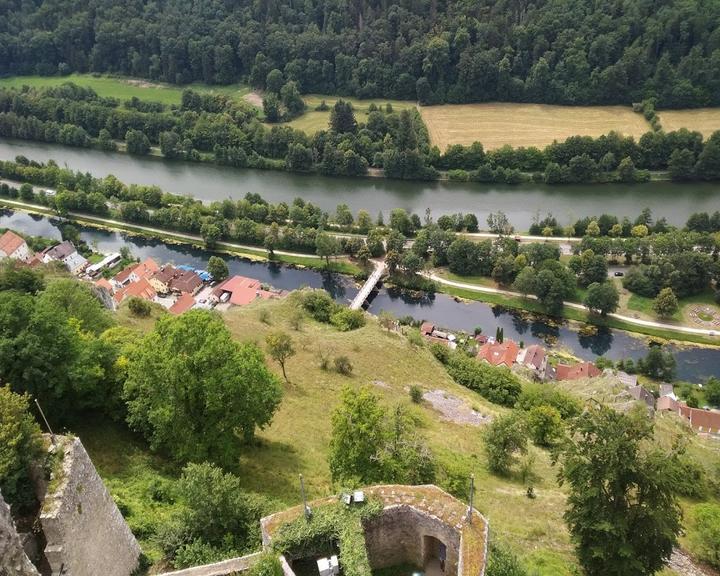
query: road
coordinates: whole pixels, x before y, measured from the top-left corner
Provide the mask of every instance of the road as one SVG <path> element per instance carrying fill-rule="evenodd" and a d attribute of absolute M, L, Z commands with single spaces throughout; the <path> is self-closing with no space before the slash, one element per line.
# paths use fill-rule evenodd
<path fill-rule="evenodd" d="M 668 324 L 635 318 L 615 313 L 611 313 L 606 316 L 608 317 L 623 321 L 634 325 L 680 332 L 682 333 L 705 336 L 717 336 L 718 332 L 713 330 Z M 478 285 L 452 281 L 431 273 L 424 273 L 423 276 L 441 284 L 478 292 L 490 293 L 514 297 L 524 297 L 524 295 L 519 293 L 492 287 L 478 286 Z M 584 305 L 573 302 L 564 302 L 564 306 L 584 311 L 589 311 Z M 536 299 L 535 296 L 529 295 L 527 298 Z"/>

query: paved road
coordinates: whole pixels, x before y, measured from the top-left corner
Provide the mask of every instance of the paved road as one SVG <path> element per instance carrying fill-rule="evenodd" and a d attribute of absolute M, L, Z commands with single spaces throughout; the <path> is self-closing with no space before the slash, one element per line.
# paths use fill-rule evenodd
<path fill-rule="evenodd" d="M 717 336 L 718 332 L 713 330 L 668 324 L 645 320 L 613 313 L 606 316 L 635 325 L 653 328 L 663 329 L 690 334 L 706 336 Z M 453 281 L 441 277 L 435 274 L 429 273 L 424 273 L 423 275 L 438 283 L 478 292 L 490 293 L 516 297 L 522 297 L 525 296 L 519 293 L 501 289 Z M 564 302 L 564 306 L 584 311 L 588 310 L 584 305 L 573 302 Z M 531 295 L 527 298 L 535 299 L 537 298 Z"/>

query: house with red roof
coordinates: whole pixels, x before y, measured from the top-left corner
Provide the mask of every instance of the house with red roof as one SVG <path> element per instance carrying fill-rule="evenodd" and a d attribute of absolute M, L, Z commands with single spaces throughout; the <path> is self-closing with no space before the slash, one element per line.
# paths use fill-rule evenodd
<path fill-rule="evenodd" d="M 27 262 L 32 258 L 33 254 L 26 242 L 22 237 L 8 229 L 0 238 L 0 260 L 7 258 Z"/>
<path fill-rule="evenodd" d="M 144 279 L 144 278 L 137 282 L 131 282 L 126 286 L 116 291 L 113 297 L 116 303 L 119 304 L 129 297 L 136 297 L 151 301 L 153 301 L 157 295 L 155 290 L 148 280 Z"/>
<path fill-rule="evenodd" d="M 583 362 L 578 364 L 572 365 L 558 364 L 556 367 L 556 380 L 560 381 L 569 380 L 576 380 L 584 378 L 589 378 L 601 376 L 602 371 L 596 367 L 592 362 Z"/>
<path fill-rule="evenodd" d="M 180 270 L 169 282 L 170 291 L 183 293 L 194 294 L 203 286 L 203 282 L 199 275 L 193 271 L 187 270 Z"/>
<path fill-rule="evenodd" d="M 519 348 L 517 344 L 512 340 L 508 340 L 501 343 L 495 342 L 488 342 L 480 346 L 477 355 L 477 359 L 481 361 L 485 361 L 494 366 L 499 366 L 503 365 L 509 368 L 514 364 L 518 356 Z"/>
<path fill-rule="evenodd" d="M 285 296 L 288 292 L 276 290 L 273 290 L 263 287 L 259 280 L 240 276 L 232 276 L 221 283 L 212 291 L 211 298 L 217 302 L 241 306 L 246 305 L 259 298 L 266 299 L 277 298 Z"/>
<path fill-rule="evenodd" d="M 686 403 L 667 395 L 659 398 L 656 404 L 656 409 L 658 412 L 665 411 L 673 412 L 688 422 L 696 431 L 711 434 L 720 434 L 720 412 L 716 411 L 688 407 Z"/>
<path fill-rule="evenodd" d="M 111 281 L 117 290 L 132 282 L 137 282 L 141 279 L 149 280 L 152 275 L 160 269 L 157 263 L 151 258 L 149 258 L 141 262 L 130 265 L 118 273 Z"/>
<path fill-rule="evenodd" d="M 191 309 L 195 306 L 195 299 L 191 294 L 187 293 L 182 293 L 172 305 L 168 310 L 171 314 L 179 315 Z"/>

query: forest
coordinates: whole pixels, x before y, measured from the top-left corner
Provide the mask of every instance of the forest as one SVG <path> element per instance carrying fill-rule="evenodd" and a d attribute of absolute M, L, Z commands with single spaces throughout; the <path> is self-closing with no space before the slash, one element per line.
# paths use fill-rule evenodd
<path fill-rule="evenodd" d="M 61 75 L 73 72 L 115 73 L 180 84 L 196 81 L 223 85 L 242 80 L 264 90 L 269 73 L 277 69 L 302 92 L 418 100 L 422 105 L 449 102 L 524 101 L 565 104 L 627 104 L 654 97 L 659 107 L 681 108 L 720 104 L 720 4 L 712 0 L 484 0 L 453 2 L 418 0 L 389 3 L 370 0 L 237 1 L 129 0 L 120 4 L 111 0 L 1 0 L 0 9 L 0 75 Z"/>

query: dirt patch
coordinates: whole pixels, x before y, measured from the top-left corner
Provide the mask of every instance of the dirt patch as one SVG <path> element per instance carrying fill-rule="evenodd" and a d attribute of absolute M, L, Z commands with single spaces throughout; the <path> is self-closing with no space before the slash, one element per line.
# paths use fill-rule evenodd
<path fill-rule="evenodd" d="M 251 91 L 243 96 L 244 100 L 257 107 L 262 108 L 263 106 L 263 99 L 262 95 L 255 91 Z"/>
<path fill-rule="evenodd" d="M 374 380 L 373 383 L 374 386 L 385 389 L 389 389 L 390 387 L 388 384 L 382 381 L 378 380 Z"/>
<path fill-rule="evenodd" d="M 463 400 L 450 394 L 442 390 L 434 390 L 423 394 L 423 399 L 431 404 L 434 409 L 441 413 L 443 419 L 454 423 L 478 426 L 488 423 L 491 419 L 490 415 L 483 414 L 470 408 Z"/>
<path fill-rule="evenodd" d="M 667 566 L 681 576 L 717 576 L 717 572 L 710 568 L 698 565 L 683 551 L 677 548 L 676 547 L 667 563 Z"/>
<path fill-rule="evenodd" d="M 162 86 L 148 81 L 143 80 L 131 79 L 126 79 L 125 82 L 130 85 L 135 86 L 142 88 L 162 88 Z"/>

